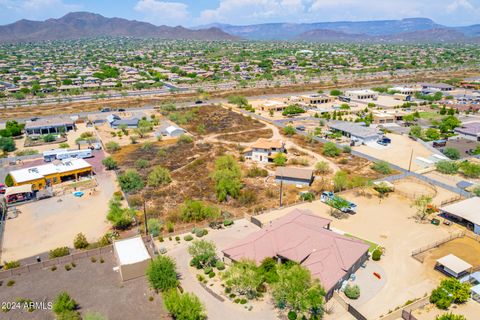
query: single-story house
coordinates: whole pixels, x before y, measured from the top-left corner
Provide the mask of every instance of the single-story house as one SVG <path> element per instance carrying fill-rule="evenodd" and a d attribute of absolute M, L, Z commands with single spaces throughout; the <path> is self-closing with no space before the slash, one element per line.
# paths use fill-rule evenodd
<path fill-rule="evenodd" d="M 27 135 L 39 135 L 55 133 L 61 133 L 70 131 L 75 129 L 75 123 L 72 119 L 56 118 L 49 119 L 41 119 L 33 121 L 27 121 L 24 129 Z"/>
<path fill-rule="evenodd" d="M 268 163 L 266 162 L 272 161 L 275 154 L 285 152 L 285 145 L 283 141 L 274 139 L 268 140 L 270 139 L 260 138 L 248 148 L 244 149 L 244 158 L 249 159 L 259 162 L 263 162 Z"/>
<path fill-rule="evenodd" d="M 476 141 L 480 141 L 480 122 L 473 122 L 469 123 L 465 123 L 460 127 L 455 128 L 455 133 L 456 133 L 461 137 L 471 140 Z"/>
<path fill-rule="evenodd" d="M 307 210 L 294 209 L 287 215 L 274 221 L 269 225 L 258 231 L 253 233 L 222 251 L 225 262 L 229 263 L 247 259 L 254 260 L 258 265 L 266 258 L 276 258 L 278 262 L 294 261 L 308 269 L 314 278 L 319 279 L 326 292 L 326 299 L 331 298 L 335 290 L 340 288 L 345 281 L 363 265 L 368 258 L 369 245 L 363 242 L 334 232 L 330 230 L 331 220 L 320 217 Z"/>
<path fill-rule="evenodd" d="M 138 126 L 140 119 L 136 118 L 125 119 L 121 119 L 119 116 L 115 115 L 112 114 L 107 117 L 107 120 L 112 128 L 117 129 L 123 126 L 128 127 L 126 128 L 133 129 L 138 128 Z"/>
<path fill-rule="evenodd" d="M 343 121 L 335 121 L 327 123 L 327 125 L 331 131 L 341 132 L 343 136 L 351 138 L 354 142 L 358 142 L 360 144 L 371 142 L 376 142 L 380 138 L 380 134 L 376 129 L 362 125 L 358 123 L 347 122 Z"/>
<path fill-rule="evenodd" d="M 471 269 L 472 269 L 472 265 L 452 254 L 449 254 L 441 258 L 436 261 L 435 269 L 436 269 L 442 272 L 455 278 L 458 278 L 470 273 Z"/>
<path fill-rule="evenodd" d="M 424 83 L 420 84 L 423 90 L 438 91 L 450 91 L 454 90 L 455 87 L 454 86 L 443 83 Z"/>
<path fill-rule="evenodd" d="M 7 174 L 13 179 L 13 186 L 31 185 L 32 190 L 40 190 L 46 187 L 48 187 L 54 184 L 58 184 L 66 180 L 77 179 L 81 176 L 88 176 L 92 174 L 92 165 L 83 159 L 66 159 L 61 161 L 59 160 L 46 164 L 11 171 Z"/>
<path fill-rule="evenodd" d="M 406 95 L 411 96 L 415 94 L 418 90 L 415 89 L 410 87 L 397 86 L 395 87 L 390 88 L 387 90 L 404 95 Z"/>
<path fill-rule="evenodd" d="M 290 167 L 277 167 L 275 174 L 275 181 L 279 183 L 282 182 L 288 184 L 292 184 L 310 186 L 314 179 L 313 170 L 311 169 L 300 168 Z"/>
<path fill-rule="evenodd" d="M 281 112 L 285 110 L 288 106 L 289 105 L 278 101 L 270 100 L 269 100 L 259 106 L 262 111 L 268 111 L 272 110 L 274 111 Z"/>
<path fill-rule="evenodd" d="M 349 99 L 362 100 L 368 100 L 366 99 L 376 100 L 378 97 L 378 93 L 372 90 L 366 89 L 364 90 L 355 90 L 347 91 L 345 92 L 345 96 L 351 98 Z"/>
<path fill-rule="evenodd" d="M 445 216 L 453 218 L 460 221 L 464 221 L 467 223 L 467 227 L 470 227 L 475 234 L 480 234 L 480 197 L 472 197 L 440 208 L 440 210 Z"/>
<path fill-rule="evenodd" d="M 151 257 L 145 245 L 141 236 L 135 236 L 137 237 L 119 240 L 115 240 L 113 244 L 115 257 L 116 257 L 120 274 L 123 282 L 129 280 L 144 276 L 147 268 L 151 260 Z"/>

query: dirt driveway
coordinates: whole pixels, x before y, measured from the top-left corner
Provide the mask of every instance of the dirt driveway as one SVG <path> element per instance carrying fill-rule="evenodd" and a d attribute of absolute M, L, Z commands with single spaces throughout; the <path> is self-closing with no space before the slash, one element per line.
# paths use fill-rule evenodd
<path fill-rule="evenodd" d="M 55 197 L 21 205 L 17 207 L 21 212 L 17 218 L 6 221 L 3 241 L 2 260 L 7 261 L 25 258 L 39 254 L 61 246 L 73 247 L 73 237 L 80 232 L 84 233 L 89 241 L 97 240 L 101 236 L 110 228 L 106 220 L 106 215 L 108 208 L 108 202 L 111 198 L 115 189 L 114 174 L 110 172 L 105 172 L 96 176 L 98 184 L 97 191 L 91 195 L 87 192 L 82 198 L 75 197 L 71 194 Z"/>

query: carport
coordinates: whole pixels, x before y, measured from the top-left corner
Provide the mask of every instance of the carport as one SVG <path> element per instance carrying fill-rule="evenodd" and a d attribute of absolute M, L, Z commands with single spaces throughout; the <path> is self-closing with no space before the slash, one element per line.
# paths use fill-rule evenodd
<path fill-rule="evenodd" d="M 448 275 L 458 278 L 470 272 L 472 268 L 472 265 L 452 254 L 443 257 L 437 260 L 435 268 L 436 269 Z"/>

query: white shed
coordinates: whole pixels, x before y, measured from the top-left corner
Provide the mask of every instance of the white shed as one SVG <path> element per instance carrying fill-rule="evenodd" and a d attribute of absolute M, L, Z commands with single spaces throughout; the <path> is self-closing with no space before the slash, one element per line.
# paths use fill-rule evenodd
<path fill-rule="evenodd" d="M 122 280 L 125 281 L 143 276 L 145 275 L 146 268 L 151 260 L 151 257 L 141 237 L 141 236 L 114 241 L 113 246 L 115 255 L 119 265 L 118 266 Z"/>
<path fill-rule="evenodd" d="M 441 270 L 446 273 L 456 278 L 458 278 L 463 275 L 470 272 L 472 265 L 452 254 L 448 254 L 448 255 L 441 258 L 436 261 L 436 268 Z"/>

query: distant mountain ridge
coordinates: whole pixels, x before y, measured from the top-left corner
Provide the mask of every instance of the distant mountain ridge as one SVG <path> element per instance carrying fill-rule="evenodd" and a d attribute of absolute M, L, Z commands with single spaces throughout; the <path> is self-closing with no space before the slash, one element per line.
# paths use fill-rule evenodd
<path fill-rule="evenodd" d="M 232 35 L 251 40 L 297 40 L 312 41 L 365 42 L 369 41 L 384 42 L 413 42 L 418 41 L 423 42 L 476 42 L 480 36 L 480 24 L 462 27 L 450 27 L 438 24 L 427 18 L 407 18 L 399 20 L 355 21 L 322 22 L 314 23 L 273 23 L 238 26 L 223 24 L 211 24 L 207 27 L 216 27 Z"/>
<path fill-rule="evenodd" d="M 238 37 L 230 35 L 217 28 L 213 28 L 193 30 L 181 27 L 156 26 L 150 23 L 135 21 L 119 18 L 107 18 L 101 15 L 87 12 L 70 13 L 58 19 L 50 19 L 43 21 L 39 21 L 21 20 L 8 25 L 0 26 L 0 42 L 30 42 L 50 40 L 62 40 L 88 38 L 106 36 L 121 37 L 119 36 L 142 38 L 177 39 L 206 40 L 237 40 Z"/>

